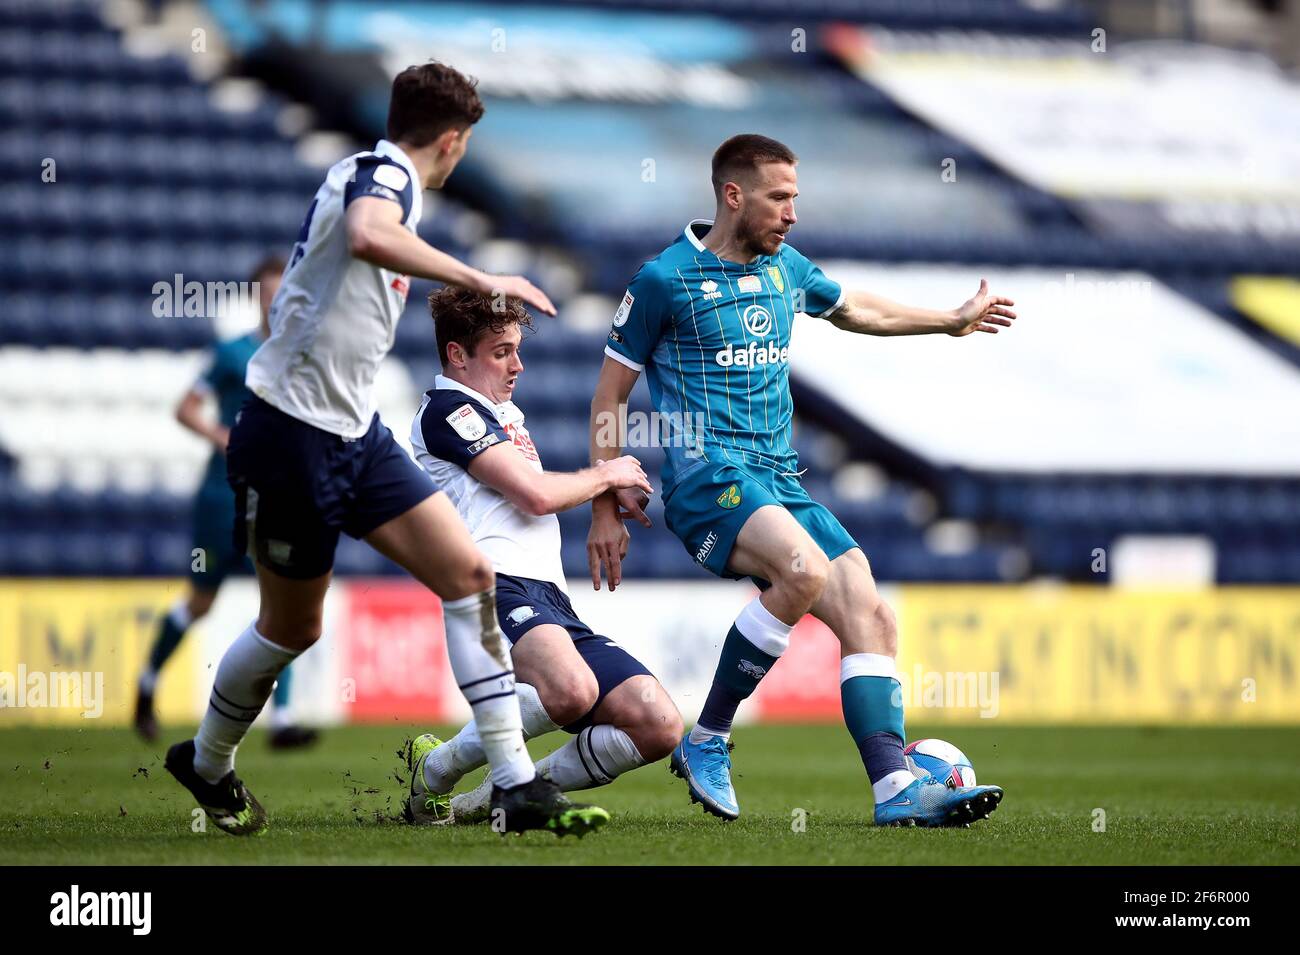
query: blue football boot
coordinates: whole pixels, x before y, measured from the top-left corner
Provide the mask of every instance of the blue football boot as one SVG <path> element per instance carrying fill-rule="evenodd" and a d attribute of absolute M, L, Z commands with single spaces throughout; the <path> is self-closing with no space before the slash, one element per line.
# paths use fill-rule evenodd
<path fill-rule="evenodd" d="M 904 789 L 891 799 L 875 806 L 874 823 L 882 826 L 964 827 L 989 815 L 996 809 L 1003 796 L 1001 787 L 986 785 L 950 788 L 928 774 Z"/>
<path fill-rule="evenodd" d="M 728 822 L 739 817 L 739 809 L 730 778 L 731 763 L 729 753 L 732 744 L 720 736 L 711 736 L 700 744 L 691 743 L 688 733 L 673 751 L 670 761 L 670 771 L 686 781 L 692 802 L 700 802 L 706 811 Z"/>

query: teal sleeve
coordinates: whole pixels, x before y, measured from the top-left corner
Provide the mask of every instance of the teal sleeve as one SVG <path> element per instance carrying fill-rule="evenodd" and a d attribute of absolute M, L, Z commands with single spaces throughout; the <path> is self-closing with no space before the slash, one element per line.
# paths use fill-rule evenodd
<path fill-rule="evenodd" d="M 822 317 L 839 305 L 843 299 L 843 291 L 840 285 L 827 277 L 821 269 L 792 247 L 786 246 L 784 250 L 801 301 L 796 303 L 799 310 L 812 317 Z"/>
<path fill-rule="evenodd" d="M 636 274 L 626 291 L 615 313 L 605 349 L 624 359 L 624 363 L 642 369 L 653 352 L 665 328 L 670 325 L 672 316 L 670 284 L 651 263 L 646 263 Z"/>

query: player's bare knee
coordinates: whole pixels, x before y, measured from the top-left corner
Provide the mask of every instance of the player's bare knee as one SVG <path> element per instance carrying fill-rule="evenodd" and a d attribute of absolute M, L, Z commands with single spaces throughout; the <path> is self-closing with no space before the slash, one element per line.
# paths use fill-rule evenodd
<path fill-rule="evenodd" d="M 871 610 L 871 623 L 874 640 L 877 645 L 877 652 L 885 653 L 891 656 L 896 656 L 898 651 L 898 632 L 896 615 L 887 602 L 877 598 Z"/>
<path fill-rule="evenodd" d="M 826 588 L 830 572 L 830 565 L 824 554 L 819 550 L 812 554 L 798 554 L 791 560 L 789 568 L 784 570 L 773 584 L 782 588 L 792 599 L 806 610 L 819 600 Z"/>
<path fill-rule="evenodd" d="M 441 582 L 441 587 L 434 589 L 443 600 L 456 600 L 484 592 L 495 585 L 495 573 L 489 560 L 481 554 L 476 554 L 474 559 L 457 568 L 450 579 Z"/>
<path fill-rule="evenodd" d="M 685 725 L 676 710 L 670 703 L 667 708 L 654 708 L 649 710 L 629 734 L 633 739 L 641 756 L 648 762 L 654 762 L 667 757 L 681 740 Z"/>
<path fill-rule="evenodd" d="M 467 570 L 465 585 L 468 593 L 480 593 L 494 586 L 495 582 L 495 573 L 489 560 L 485 557 L 480 555 L 478 560 L 473 563 Z"/>
<path fill-rule="evenodd" d="M 539 690 L 539 695 L 550 719 L 558 725 L 565 726 L 578 720 L 588 713 L 595 704 L 599 693 L 599 687 L 595 675 L 588 671 L 570 672 L 559 675 L 548 683 L 543 692 Z"/>

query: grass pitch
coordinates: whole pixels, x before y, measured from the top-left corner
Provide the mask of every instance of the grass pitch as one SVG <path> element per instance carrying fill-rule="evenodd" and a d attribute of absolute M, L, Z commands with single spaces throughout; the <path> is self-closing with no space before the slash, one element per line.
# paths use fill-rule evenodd
<path fill-rule="evenodd" d="M 395 753 L 413 729 L 398 725 L 331 729 L 314 750 L 274 755 L 256 733 L 240 748 L 239 771 L 271 814 L 271 829 L 261 837 L 237 839 L 214 830 L 192 832 L 191 799 L 161 767 L 165 745 L 147 746 L 126 730 L 13 728 L 0 731 L 0 862 L 7 864 L 484 864 L 885 865 L 908 864 L 1299 864 L 1300 733 L 1285 729 L 909 727 L 912 738 L 934 735 L 950 739 L 970 755 L 982 782 L 1000 783 L 1008 795 L 995 815 L 967 830 L 877 830 L 870 825 L 870 800 L 861 765 L 842 726 L 740 727 L 732 760 L 743 818 L 727 825 L 689 803 L 684 784 L 669 775 L 665 762 L 637 770 L 610 786 L 580 795 L 611 810 L 611 825 L 581 841 L 539 833 L 503 838 L 484 827 L 413 829 L 398 820 L 405 771 Z M 558 733 L 532 745 L 537 756 L 563 742 Z M 184 737 L 184 730 L 165 732 L 168 742 Z"/>

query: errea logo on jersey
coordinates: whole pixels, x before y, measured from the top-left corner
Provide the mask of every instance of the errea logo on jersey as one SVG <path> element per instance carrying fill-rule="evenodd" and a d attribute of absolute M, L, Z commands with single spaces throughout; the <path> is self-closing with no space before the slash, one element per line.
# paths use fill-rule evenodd
<path fill-rule="evenodd" d="M 720 298 L 722 294 L 719 290 L 718 285 L 714 280 L 705 280 L 699 287 L 705 300 L 711 300 Z"/>

